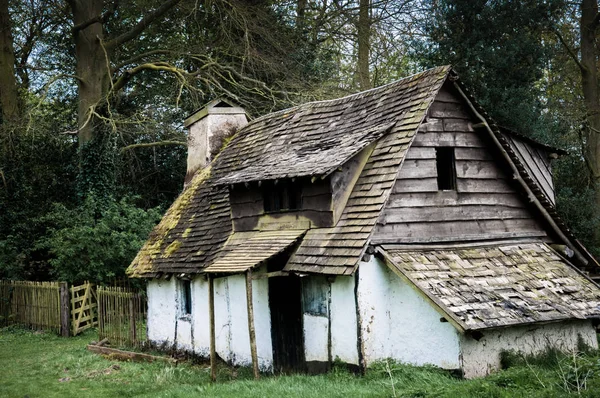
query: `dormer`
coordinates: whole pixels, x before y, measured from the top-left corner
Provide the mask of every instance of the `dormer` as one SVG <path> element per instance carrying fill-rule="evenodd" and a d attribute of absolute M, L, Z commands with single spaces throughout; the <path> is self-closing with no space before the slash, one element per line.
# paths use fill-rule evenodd
<path fill-rule="evenodd" d="M 351 192 L 374 146 L 370 145 L 327 175 L 319 177 L 300 177 L 230 184 L 229 193 L 232 220 L 234 231 L 266 230 L 271 229 L 303 229 L 332 227 L 336 225 L 347 202 Z"/>

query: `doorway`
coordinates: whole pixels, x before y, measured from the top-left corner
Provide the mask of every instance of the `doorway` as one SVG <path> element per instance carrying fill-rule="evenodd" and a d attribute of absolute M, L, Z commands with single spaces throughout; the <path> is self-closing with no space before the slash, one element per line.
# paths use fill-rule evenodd
<path fill-rule="evenodd" d="M 289 276 L 269 278 L 269 303 L 271 315 L 271 330 L 273 354 L 273 364 L 275 373 L 286 373 L 305 372 L 306 366 L 304 352 L 304 344 L 301 296 L 302 298 L 301 283 L 299 276 Z"/>

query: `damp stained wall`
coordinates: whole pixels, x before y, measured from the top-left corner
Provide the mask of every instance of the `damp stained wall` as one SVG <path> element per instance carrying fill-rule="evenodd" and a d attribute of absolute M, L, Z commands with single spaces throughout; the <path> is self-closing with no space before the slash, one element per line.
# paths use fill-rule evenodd
<path fill-rule="evenodd" d="M 526 354 L 538 354 L 544 352 L 549 346 L 567 353 L 577 352 L 579 338 L 591 348 L 597 348 L 598 346 L 595 330 L 590 320 L 579 321 L 563 322 L 540 325 L 522 326 L 492 330 L 483 332 L 483 336 L 478 341 L 467 335 L 463 335 L 460 342 L 462 354 L 463 370 L 463 375 L 467 378 L 482 377 L 500 369 L 500 355 L 502 351 L 516 351 Z"/>
<path fill-rule="evenodd" d="M 460 335 L 450 323 L 439 321 L 443 317 L 412 288 L 391 271 L 380 260 L 373 256 L 368 262 L 361 262 L 358 269 L 359 277 L 357 294 L 361 323 L 361 334 L 363 342 L 365 362 L 368 366 L 374 362 L 389 358 L 402 362 L 417 365 L 431 364 L 447 369 L 460 369 Z"/>
<path fill-rule="evenodd" d="M 302 278 L 303 292 L 303 326 L 305 346 L 305 358 L 307 362 L 318 362 L 323 363 L 338 360 L 349 364 L 358 365 L 356 306 L 354 292 L 354 276 L 340 276 L 328 278 L 320 275 L 313 275 Z"/>
<path fill-rule="evenodd" d="M 173 278 L 169 280 L 151 280 L 148 284 L 148 332 L 149 340 L 159 346 L 173 347 L 180 350 L 194 353 L 203 357 L 209 357 L 210 338 L 208 310 L 208 282 L 202 277 L 197 277 L 192 282 L 192 314 L 187 316 L 181 315 L 181 293 L 178 281 Z M 251 361 L 246 300 L 245 275 L 235 275 L 215 279 L 215 338 L 217 355 L 234 366 L 251 366 Z M 253 280 L 253 299 L 258 360 L 260 369 L 266 371 L 272 369 L 272 352 L 270 314 L 268 304 L 268 279 Z"/>

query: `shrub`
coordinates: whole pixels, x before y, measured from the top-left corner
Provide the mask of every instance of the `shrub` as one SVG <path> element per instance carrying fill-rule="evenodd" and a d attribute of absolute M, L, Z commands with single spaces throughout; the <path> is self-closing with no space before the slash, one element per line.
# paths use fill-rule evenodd
<path fill-rule="evenodd" d="M 55 278 L 71 282 L 80 282 L 86 280 L 102 283 L 125 275 L 125 270 L 143 244 L 152 228 L 160 219 L 161 213 L 157 208 L 146 210 L 136 207 L 133 203 L 133 198 L 127 198 L 117 201 L 111 198 L 100 201 L 90 194 L 81 205 L 71 209 L 62 204 L 55 204 L 52 210 L 42 220 L 49 225 L 48 233 L 37 243 L 36 248 L 48 250 L 50 257 L 51 272 Z"/>

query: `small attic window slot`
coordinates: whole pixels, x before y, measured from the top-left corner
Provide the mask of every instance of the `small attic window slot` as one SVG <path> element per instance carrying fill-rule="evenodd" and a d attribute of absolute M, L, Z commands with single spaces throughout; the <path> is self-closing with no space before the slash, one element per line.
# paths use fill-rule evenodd
<path fill-rule="evenodd" d="M 301 208 L 301 190 L 299 186 L 294 184 L 289 181 L 281 181 L 276 184 L 271 182 L 263 184 L 263 189 L 264 211 L 267 213 L 291 210 L 297 210 Z"/>
<path fill-rule="evenodd" d="M 456 172 L 454 148 L 450 147 L 438 147 L 436 150 L 437 185 L 439 190 L 445 191 L 456 190 Z"/>

